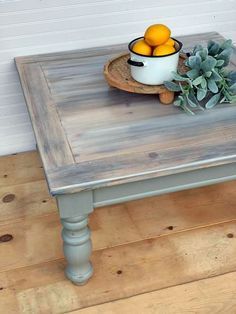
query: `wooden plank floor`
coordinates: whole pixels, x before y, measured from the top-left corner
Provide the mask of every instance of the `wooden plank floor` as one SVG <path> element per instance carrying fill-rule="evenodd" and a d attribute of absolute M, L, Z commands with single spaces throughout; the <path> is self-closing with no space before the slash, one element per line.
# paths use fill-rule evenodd
<path fill-rule="evenodd" d="M 35 151 L 0 158 L 0 313 L 34 313 L 38 314 L 57 313 L 99 314 L 108 313 L 162 314 L 171 313 L 217 313 L 236 314 L 236 183 L 232 182 L 180 192 L 98 209 L 91 215 L 90 226 L 92 230 L 94 251 L 92 258 L 95 269 L 94 277 L 85 286 L 77 287 L 65 279 L 63 272 L 65 263 L 62 255 L 60 232 L 61 228 L 55 202 L 48 193 L 41 162 Z"/>

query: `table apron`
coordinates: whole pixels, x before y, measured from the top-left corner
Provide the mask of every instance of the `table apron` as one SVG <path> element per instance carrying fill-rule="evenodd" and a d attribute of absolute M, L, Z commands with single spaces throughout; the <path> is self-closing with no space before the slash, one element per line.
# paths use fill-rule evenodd
<path fill-rule="evenodd" d="M 218 183 L 226 181 L 235 180 L 236 178 L 236 162 L 228 164 L 195 170 L 151 179 L 133 182 L 95 189 L 93 192 L 93 204 L 94 208 L 114 204 L 120 203 L 152 196 L 194 188 Z"/>

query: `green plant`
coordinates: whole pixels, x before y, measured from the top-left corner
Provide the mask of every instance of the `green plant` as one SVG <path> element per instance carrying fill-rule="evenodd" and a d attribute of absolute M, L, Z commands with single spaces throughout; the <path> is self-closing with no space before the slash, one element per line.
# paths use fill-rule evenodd
<path fill-rule="evenodd" d="M 195 46 L 189 57 L 185 60 L 185 64 L 188 68 L 187 72 L 183 74 L 178 72 L 173 73 L 173 78 L 176 82 L 170 81 L 165 81 L 164 84 L 166 88 L 172 91 L 180 92 L 174 104 L 192 115 L 196 109 L 204 110 L 204 108 L 209 109 L 213 107 L 218 103 L 229 102 L 231 103 L 236 102 L 236 72 L 225 70 L 230 61 L 230 56 L 232 52 L 232 40 L 227 40 L 220 44 L 214 41 L 209 41 L 207 47 L 200 45 Z"/>

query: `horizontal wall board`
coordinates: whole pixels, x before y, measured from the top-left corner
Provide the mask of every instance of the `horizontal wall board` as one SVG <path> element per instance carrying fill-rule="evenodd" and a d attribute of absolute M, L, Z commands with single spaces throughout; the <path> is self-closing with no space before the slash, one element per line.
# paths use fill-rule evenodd
<path fill-rule="evenodd" d="M 56 19 L 45 20 L 42 16 L 40 21 L 35 20 L 31 22 L 15 24 L 9 25 L 6 21 L 0 28 L 2 38 L 7 37 L 16 37 L 16 27 L 17 29 L 17 36 L 23 36 L 33 34 L 33 35 L 46 33 L 47 32 L 70 31 L 73 29 L 84 29 L 96 26 L 96 28 L 101 26 L 127 23 L 128 20 L 130 23 L 135 22 L 140 23 L 140 20 L 166 20 L 162 17 L 175 18 L 185 16 L 189 16 L 188 21 L 197 9 L 198 13 L 198 16 L 209 14 L 211 19 L 215 19 L 219 13 L 224 16 L 230 18 L 227 14 L 235 15 L 235 4 L 232 2 L 226 2 L 222 12 L 222 5 L 216 2 L 213 9 L 212 6 L 212 2 L 207 2 L 203 4 L 199 3 L 186 6 L 186 4 L 175 6 L 153 7 L 151 13 L 149 8 L 142 8 L 139 10 L 136 9 L 132 11 L 118 12 L 112 13 L 109 9 L 105 14 L 104 10 L 101 10 L 101 14 L 82 15 L 80 16 L 76 15 L 73 17 L 69 18 L 64 15 Z M 9 17 L 9 19 L 14 21 L 14 17 Z"/>
<path fill-rule="evenodd" d="M 24 103 L 20 104 L 22 105 L 15 104 L 17 105 L 1 106 L 0 107 L 0 119 L 4 119 L 7 116 L 14 116 L 19 115 L 19 118 L 20 118 L 22 114 L 28 114 L 27 109 Z M 15 124 L 14 125 L 12 121 L 8 126 L 9 127 L 13 127 Z M 20 124 L 23 122 L 21 121 L 23 120 L 19 119 L 18 124 Z M 2 128 L 2 123 L 1 126 Z M 1 134 L 2 136 L 2 133 Z"/>
<path fill-rule="evenodd" d="M 27 112 L 19 113 L 17 114 L 13 112 L 9 113 L 11 114 L 6 115 L 4 111 L 3 115 L 1 111 L 0 120 L 1 129 L 2 128 L 12 128 L 12 125 L 16 125 L 18 124 L 23 125 L 26 123 L 30 124 L 30 120 Z"/>
<path fill-rule="evenodd" d="M 130 40 L 133 38 L 132 34 L 143 34 L 143 30 L 151 23 L 156 23 L 156 18 L 149 19 L 146 16 L 146 19 L 139 20 L 132 22 L 112 23 L 112 18 L 108 25 L 95 25 L 91 26 L 91 23 L 85 27 L 78 27 L 78 25 L 74 28 L 67 27 L 66 29 L 53 30 L 53 24 L 51 32 L 51 26 L 47 24 L 47 29 L 44 33 L 43 31 L 36 34 L 33 33 L 29 35 L 17 36 L 12 37 L 12 36 L 2 38 L 1 43 L 1 52 L 0 56 L 1 60 L 5 60 L 7 56 L 9 56 L 9 50 L 19 47 L 25 47 L 33 45 L 39 46 L 40 45 L 45 45 L 52 44 L 52 39 L 55 44 L 63 41 L 65 45 L 69 41 L 79 40 L 94 41 L 95 35 L 99 38 L 104 38 L 104 36 L 109 38 L 113 36 L 120 36 L 121 33 L 126 34 L 129 28 Z M 179 29 L 192 28 L 199 29 L 199 26 L 202 30 L 202 25 L 216 25 L 222 23 L 222 29 L 227 24 L 232 22 L 234 25 L 235 21 L 236 10 L 225 14 L 222 12 L 210 13 L 198 16 L 193 13 L 183 20 L 183 15 L 163 19 L 159 19 L 160 22 L 168 24 L 173 30 L 173 34 L 176 34 Z M 4 51 L 8 54 L 4 56 Z M 59 24 L 57 28 L 60 28 Z"/>
<path fill-rule="evenodd" d="M 63 9 L 80 10 L 86 10 L 86 7 L 92 9 L 96 12 L 98 6 L 109 7 L 118 10 L 123 5 L 128 5 L 129 3 L 135 8 L 145 4 L 147 6 L 151 8 L 153 4 L 157 3 L 153 0 L 148 0 L 147 2 L 134 0 L 50 0 L 50 2 L 46 1 L 34 0 L 20 0 L 12 3 L 8 2 L 4 3 L 4 4 L 0 2 L 0 11 L 2 14 L 7 13 L 13 14 L 27 12 L 32 13 L 38 11 L 44 12 L 46 10 L 51 10 L 53 12 L 59 9 Z M 179 0 L 180 3 L 186 3 L 187 5 L 192 2 L 185 0 Z M 159 0 L 158 5 L 166 4 L 166 0 Z M 169 0 L 168 3 L 172 4 L 176 4 L 176 0 Z M 226 0 L 223 2 L 228 2 L 231 0 Z M 199 1 L 203 2 L 207 0 L 200 0 Z M 218 2 L 222 2 L 222 0 L 218 0 Z"/>
<path fill-rule="evenodd" d="M 141 36 L 147 26 L 155 22 L 166 23 L 171 28 L 174 36 L 186 35 L 211 31 L 217 31 L 236 42 L 236 2 L 229 0 L 201 0 L 197 1 L 191 0 L 157 0 L 142 1 L 138 0 L 52 0 L 48 1 L 34 0 L 17 0 L 13 1 L 0 1 L 0 39 L 1 43 L 0 58 L 0 155 L 31 149 L 35 146 L 34 138 L 14 62 L 14 57 L 28 55 L 93 47 L 128 42 L 135 37 Z"/>
<path fill-rule="evenodd" d="M 26 134 L 30 133 L 32 130 L 31 124 L 28 120 L 27 122 L 20 124 L 8 126 L 2 127 L 1 125 L 1 135 L 3 138 L 9 136 L 9 137 L 14 136 L 17 134 L 22 133 L 22 132 Z"/>

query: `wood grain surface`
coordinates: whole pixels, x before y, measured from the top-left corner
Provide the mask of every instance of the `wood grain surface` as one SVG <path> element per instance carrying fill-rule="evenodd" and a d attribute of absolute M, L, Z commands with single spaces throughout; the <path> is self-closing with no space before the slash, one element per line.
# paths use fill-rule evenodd
<path fill-rule="evenodd" d="M 75 314 L 118 314 L 122 313 L 137 314 L 156 314 L 160 313 L 171 314 L 188 314 L 193 313 L 197 314 L 224 313 L 232 314 L 236 312 L 236 273 L 235 272 L 216 277 L 185 284 L 177 287 L 171 287 L 166 289 L 138 295 L 129 298 L 106 303 L 74 311 L 68 313 Z"/>
<path fill-rule="evenodd" d="M 94 252 L 92 258 L 95 269 L 95 274 L 88 284 L 82 287 L 77 287 L 64 278 L 63 268 L 65 264 L 64 260 L 57 260 L 42 264 L 33 265 L 0 273 L 0 280 L 4 287 L 5 297 L 2 301 L 4 309 L 4 303 L 8 301 L 7 294 L 16 294 L 21 313 L 33 313 L 36 308 L 38 313 L 62 313 L 94 305 L 130 297 L 135 295 L 165 288 L 205 278 L 213 277 L 222 274 L 235 271 L 236 267 L 236 262 L 234 257 L 236 253 L 236 243 L 235 238 L 229 238 L 227 234 L 235 234 L 235 222 L 229 222 L 198 229 L 157 238 L 144 240 Z"/>
<path fill-rule="evenodd" d="M 54 199 L 48 194 L 46 183 L 43 179 L 42 166 L 36 151 L 0 158 L 0 274 L 0 312 L 6 314 L 42 314 L 49 313 L 56 314 L 78 311 L 74 313 L 139 313 L 143 314 L 158 313 L 178 314 L 183 313 L 235 313 L 236 275 L 235 271 L 236 237 L 235 221 L 236 217 L 236 187 L 234 181 L 202 188 L 178 192 L 98 209 L 91 214 L 90 224 L 94 246 L 93 259 L 95 267 L 95 275 L 88 284 L 82 287 L 75 286 L 64 277 L 65 262 L 62 258 L 60 242 L 60 223 Z M 5 234 L 12 235 L 11 240 L 4 243 L 3 239 Z M 14 194 L 14 198 L 8 196 Z"/>
<path fill-rule="evenodd" d="M 236 161 L 236 141 L 235 137 L 236 129 L 235 121 L 236 117 L 236 107 L 232 105 L 219 105 L 215 109 L 199 113 L 195 117 L 189 116 L 172 106 L 162 106 L 154 95 L 136 95 L 110 88 L 103 77 L 103 67 L 107 60 L 124 51 L 124 45 L 118 45 L 111 47 L 103 47 L 71 52 L 67 52 L 38 56 L 17 58 L 16 61 L 40 152 L 46 172 L 51 193 L 55 194 L 86 189 L 93 189 L 99 181 L 99 186 L 106 186 L 124 183 L 128 180 L 141 180 L 147 177 L 152 178 L 169 174 L 218 165 Z M 188 50 L 197 43 L 205 43 L 210 39 L 222 41 L 222 37 L 216 33 L 200 34 L 178 38 L 184 43 L 184 49 Z M 234 53 L 230 67 L 235 68 L 236 54 Z"/>

